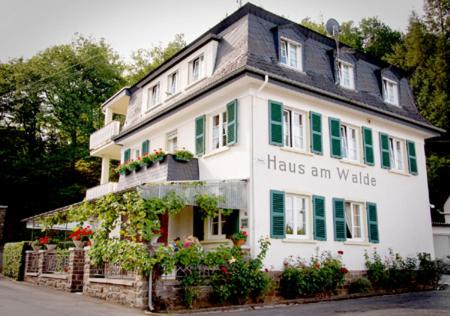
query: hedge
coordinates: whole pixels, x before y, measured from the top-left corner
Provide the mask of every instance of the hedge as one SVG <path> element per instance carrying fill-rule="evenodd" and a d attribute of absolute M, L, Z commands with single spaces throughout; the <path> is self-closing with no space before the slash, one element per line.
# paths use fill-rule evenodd
<path fill-rule="evenodd" d="M 7 243 L 4 245 L 3 260 L 3 272 L 4 276 L 9 277 L 16 280 L 23 280 L 24 273 L 25 267 L 25 251 L 27 243 L 25 242 L 17 242 L 13 243 Z"/>

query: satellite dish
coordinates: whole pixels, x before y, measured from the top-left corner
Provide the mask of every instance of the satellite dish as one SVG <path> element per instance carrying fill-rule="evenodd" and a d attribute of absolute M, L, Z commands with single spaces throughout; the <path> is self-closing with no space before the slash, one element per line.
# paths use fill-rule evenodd
<path fill-rule="evenodd" d="M 326 23 L 326 29 L 327 33 L 333 37 L 339 36 L 338 35 L 340 31 L 340 26 L 338 22 L 338 21 L 333 18 L 330 18 Z"/>

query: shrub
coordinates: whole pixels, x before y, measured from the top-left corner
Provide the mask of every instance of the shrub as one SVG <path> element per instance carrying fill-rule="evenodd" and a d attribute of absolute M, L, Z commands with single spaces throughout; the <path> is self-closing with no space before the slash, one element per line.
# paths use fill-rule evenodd
<path fill-rule="evenodd" d="M 187 161 L 185 162 L 192 160 L 194 156 L 194 154 L 187 150 L 185 150 L 184 148 L 181 150 L 177 150 L 175 153 L 175 159 L 181 161 Z"/>
<path fill-rule="evenodd" d="M 432 260 L 430 254 L 426 253 L 419 253 L 417 256 L 419 264 L 417 272 L 417 284 L 424 286 L 430 286 L 437 289 L 440 280 L 445 268 L 443 263 L 439 260 Z"/>
<path fill-rule="evenodd" d="M 6 277 L 12 278 L 16 280 L 23 280 L 24 273 L 25 267 L 25 251 L 27 243 L 25 242 L 17 242 L 13 243 L 7 243 L 4 245 L 3 262 L 3 272 Z"/>
<path fill-rule="evenodd" d="M 311 296 L 319 294 L 330 294 L 336 292 L 337 288 L 343 285 L 345 278 L 345 274 L 349 272 L 342 264 L 340 256 L 333 258 L 329 252 L 325 252 L 319 257 L 312 257 L 308 265 L 300 260 L 295 263 L 285 262 L 285 268 L 280 279 L 280 292 L 283 297 L 290 299 L 298 297 Z"/>
<path fill-rule="evenodd" d="M 365 259 L 365 265 L 367 270 L 367 274 L 368 278 L 373 286 L 377 288 L 381 288 L 385 285 L 388 278 L 387 268 L 382 260 L 380 255 L 374 250 L 372 258 L 370 258 L 366 251 L 364 255 Z"/>
<path fill-rule="evenodd" d="M 367 293 L 371 291 L 372 289 L 372 285 L 369 279 L 365 277 L 361 277 L 353 281 L 349 284 L 349 293 Z"/>

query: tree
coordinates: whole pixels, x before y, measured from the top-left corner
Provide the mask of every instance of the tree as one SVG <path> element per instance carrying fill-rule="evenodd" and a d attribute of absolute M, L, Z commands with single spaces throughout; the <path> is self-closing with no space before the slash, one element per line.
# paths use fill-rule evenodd
<path fill-rule="evenodd" d="M 133 62 L 129 65 L 128 70 L 127 82 L 131 85 L 137 82 L 143 78 L 147 74 L 156 68 L 186 46 L 186 43 L 183 34 L 177 34 L 174 39 L 165 47 L 160 44 L 148 50 L 140 49 L 135 52 L 133 52 L 132 57 Z"/>

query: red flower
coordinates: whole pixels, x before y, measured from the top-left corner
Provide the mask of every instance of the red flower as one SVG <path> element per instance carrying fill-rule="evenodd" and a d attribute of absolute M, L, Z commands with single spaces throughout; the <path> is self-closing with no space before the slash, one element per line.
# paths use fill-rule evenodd
<path fill-rule="evenodd" d="M 221 272 L 225 274 L 229 272 L 228 271 L 226 267 L 222 266 L 220 268 Z"/>
<path fill-rule="evenodd" d="M 343 267 L 341 267 L 340 272 L 343 274 L 347 274 L 349 272 L 347 268 Z"/>
<path fill-rule="evenodd" d="M 345 253 L 341 250 L 340 249 L 337 253 L 340 255 L 343 255 Z"/>
<path fill-rule="evenodd" d="M 189 242 L 185 242 L 184 244 L 184 248 L 186 248 L 190 247 L 191 243 Z"/>
<path fill-rule="evenodd" d="M 243 234 L 246 238 L 248 235 L 249 234 L 245 231 L 243 231 Z"/>
<path fill-rule="evenodd" d="M 316 269 L 319 269 L 321 265 L 320 264 L 318 261 L 314 266 Z"/>
<path fill-rule="evenodd" d="M 265 272 L 269 272 L 269 269 L 267 268 L 265 268 Z"/>
<path fill-rule="evenodd" d="M 50 237 L 47 236 L 39 238 L 39 242 L 41 245 L 45 245 L 48 244 L 49 240 L 49 238 Z"/>

